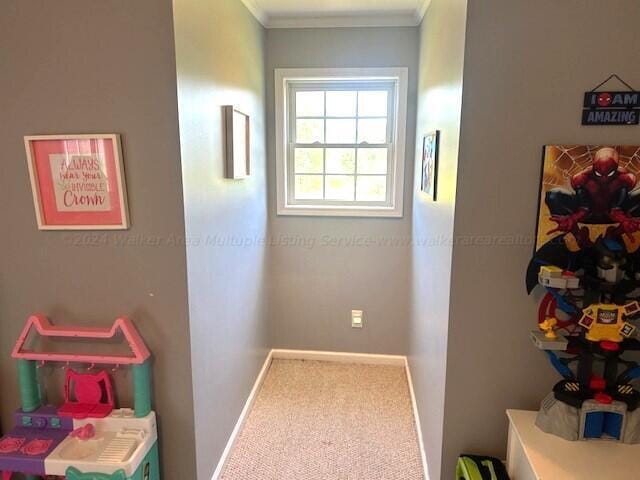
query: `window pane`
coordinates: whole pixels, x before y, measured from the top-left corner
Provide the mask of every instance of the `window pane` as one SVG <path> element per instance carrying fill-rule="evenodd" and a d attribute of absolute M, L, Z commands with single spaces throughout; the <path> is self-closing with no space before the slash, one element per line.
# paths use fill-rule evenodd
<path fill-rule="evenodd" d="M 326 124 L 326 143 L 355 143 L 356 137 L 356 120 L 327 119 Z"/>
<path fill-rule="evenodd" d="M 321 117 L 324 116 L 324 92 L 314 92 L 300 91 L 296 93 L 296 116 L 317 116 Z"/>
<path fill-rule="evenodd" d="M 357 95 L 355 91 L 326 91 L 326 102 L 327 116 L 350 117 L 356 117 L 356 99 Z"/>
<path fill-rule="evenodd" d="M 324 120 L 308 119 L 298 119 L 296 123 L 296 143 L 305 143 L 324 142 Z"/>
<path fill-rule="evenodd" d="M 354 182 L 355 178 L 353 176 L 343 175 L 326 175 L 326 189 L 325 198 L 328 200 L 353 200 L 354 196 Z"/>
<path fill-rule="evenodd" d="M 323 179 L 322 175 L 295 175 L 295 198 L 299 200 L 314 199 L 323 199 Z"/>
<path fill-rule="evenodd" d="M 365 174 L 387 174 L 387 160 L 388 150 L 385 148 L 360 148 L 358 151 L 358 173 Z"/>
<path fill-rule="evenodd" d="M 386 176 L 364 176 L 357 178 L 357 191 L 356 200 L 361 201 L 386 201 Z"/>
<path fill-rule="evenodd" d="M 388 91 L 360 91 L 358 94 L 358 116 L 387 116 L 387 111 Z"/>
<path fill-rule="evenodd" d="M 360 119 L 358 122 L 358 143 L 362 143 L 364 142 L 374 144 L 378 144 L 387 143 L 386 132 L 387 119 Z"/>
<path fill-rule="evenodd" d="M 355 173 L 355 149 L 339 149 L 326 149 L 326 173 L 343 174 L 351 174 Z"/>
<path fill-rule="evenodd" d="M 320 148 L 295 148 L 295 173 L 323 173 L 323 150 Z"/>

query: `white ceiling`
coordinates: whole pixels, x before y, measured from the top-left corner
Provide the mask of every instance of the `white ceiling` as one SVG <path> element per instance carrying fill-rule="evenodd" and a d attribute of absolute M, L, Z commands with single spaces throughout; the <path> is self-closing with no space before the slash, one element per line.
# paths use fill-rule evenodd
<path fill-rule="evenodd" d="M 418 25 L 422 19 L 430 0 L 241 0 L 263 25 L 269 28 L 323 27 Z"/>

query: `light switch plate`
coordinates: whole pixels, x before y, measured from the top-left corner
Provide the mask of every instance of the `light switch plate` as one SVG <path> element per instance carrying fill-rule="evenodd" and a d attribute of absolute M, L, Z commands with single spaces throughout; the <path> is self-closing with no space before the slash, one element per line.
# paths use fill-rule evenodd
<path fill-rule="evenodd" d="M 363 311 L 361 310 L 352 310 L 351 315 L 351 320 L 352 328 L 363 328 Z"/>

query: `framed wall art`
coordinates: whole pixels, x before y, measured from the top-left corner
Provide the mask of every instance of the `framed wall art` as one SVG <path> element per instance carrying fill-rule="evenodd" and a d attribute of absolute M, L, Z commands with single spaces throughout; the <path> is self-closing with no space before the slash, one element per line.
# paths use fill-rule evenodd
<path fill-rule="evenodd" d="M 250 117 L 233 106 L 224 106 L 225 130 L 226 178 L 233 179 L 241 179 L 250 176 Z"/>
<path fill-rule="evenodd" d="M 437 201 L 437 187 L 438 165 L 439 144 L 440 138 L 440 131 L 435 131 L 428 134 L 423 137 L 422 166 L 421 190 L 430 197 L 433 201 Z"/>
<path fill-rule="evenodd" d="M 38 227 L 41 230 L 108 230 L 127 229 L 129 225 L 127 198 L 121 147 L 119 135 L 113 134 L 103 134 L 89 135 L 62 135 L 28 136 L 24 139 Z"/>
<path fill-rule="evenodd" d="M 623 229 L 622 238 L 635 251 L 640 245 L 640 231 L 625 231 L 640 222 L 640 146 L 600 145 L 546 145 L 543 152 L 536 234 L 536 251 L 560 241 L 572 244 L 588 240 L 595 242 L 598 237 Z"/>

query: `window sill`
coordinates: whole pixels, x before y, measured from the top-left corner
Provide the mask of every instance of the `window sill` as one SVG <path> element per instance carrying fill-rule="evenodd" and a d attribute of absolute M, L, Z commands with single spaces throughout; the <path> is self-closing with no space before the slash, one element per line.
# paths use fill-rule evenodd
<path fill-rule="evenodd" d="M 332 206 L 328 207 L 295 205 L 279 206 L 277 213 L 280 216 L 310 216 L 341 217 L 385 218 L 403 218 L 402 208 L 388 207 L 389 208 L 379 207 L 340 207 Z"/>

